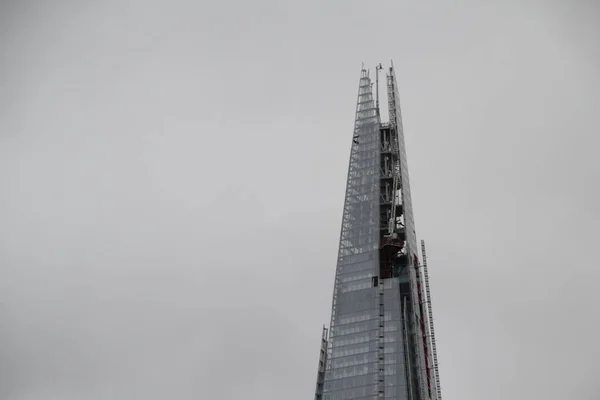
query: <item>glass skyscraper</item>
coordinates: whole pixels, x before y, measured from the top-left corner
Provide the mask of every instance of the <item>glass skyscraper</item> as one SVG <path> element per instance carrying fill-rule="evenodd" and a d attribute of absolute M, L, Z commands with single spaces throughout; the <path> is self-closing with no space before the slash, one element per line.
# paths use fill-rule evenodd
<path fill-rule="evenodd" d="M 386 71 L 385 82 L 389 115 L 389 121 L 382 124 L 379 106 L 379 77 L 384 68 L 379 64 L 375 71 L 376 79 L 373 83 L 369 71 L 363 68 L 360 76 L 356 116 L 349 165 L 334 289 L 330 329 L 324 328 L 320 355 L 315 400 L 383 399 L 424 400 L 441 400 L 425 252 L 423 241 L 421 262 L 419 259 L 411 199 L 406 153 L 397 85 L 393 65 Z"/>

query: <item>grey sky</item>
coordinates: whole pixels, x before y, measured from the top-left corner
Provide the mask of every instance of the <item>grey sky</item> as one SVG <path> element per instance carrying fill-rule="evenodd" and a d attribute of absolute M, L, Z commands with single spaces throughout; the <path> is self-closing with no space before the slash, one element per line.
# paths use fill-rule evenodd
<path fill-rule="evenodd" d="M 597 249 L 600 191 L 598 104 L 600 100 L 600 6 L 591 2 L 380 1 L 229 1 L 12 1 L 2 0 L 0 11 L 0 335 L 3 398 L 18 400 L 124 399 L 311 399 L 314 388 L 321 325 L 328 320 L 360 64 L 394 61 L 400 85 L 418 237 L 427 239 L 444 400 L 598 399 L 599 334 Z"/>

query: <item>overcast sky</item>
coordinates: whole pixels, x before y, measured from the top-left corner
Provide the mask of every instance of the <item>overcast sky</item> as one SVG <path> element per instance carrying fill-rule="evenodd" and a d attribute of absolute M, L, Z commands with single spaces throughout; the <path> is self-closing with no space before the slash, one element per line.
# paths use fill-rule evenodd
<path fill-rule="evenodd" d="M 360 66 L 395 61 L 403 108 L 417 235 L 427 241 L 444 400 L 599 399 L 600 331 L 598 249 L 600 210 L 599 128 L 600 78 L 600 4 L 595 2 L 503 1 L 241 1 L 118 0 L 43 1 L 0 0 L 0 400 L 311 399 L 314 391 L 321 325 L 328 322 Z"/>

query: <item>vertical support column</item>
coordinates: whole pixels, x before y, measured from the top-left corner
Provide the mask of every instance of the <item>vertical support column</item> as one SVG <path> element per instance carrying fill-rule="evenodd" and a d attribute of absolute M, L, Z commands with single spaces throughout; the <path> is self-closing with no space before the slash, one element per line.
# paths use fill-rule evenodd
<path fill-rule="evenodd" d="M 379 279 L 379 326 L 378 349 L 378 392 L 377 394 L 379 399 L 383 399 L 385 395 L 385 329 L 384 292 L 384 280 Z"/>
<path fill-rule="evenodd" d="M 413 390 L 412 385 L 412 377 L 410 363 L 409 338 L 408 325 L 407 300 L 404 296 L 401 301 L 402 301 L 402 317 L 404 345 L 404 354 L 406 369 L 407 393 L 409 400 L 414 400 Z"/>

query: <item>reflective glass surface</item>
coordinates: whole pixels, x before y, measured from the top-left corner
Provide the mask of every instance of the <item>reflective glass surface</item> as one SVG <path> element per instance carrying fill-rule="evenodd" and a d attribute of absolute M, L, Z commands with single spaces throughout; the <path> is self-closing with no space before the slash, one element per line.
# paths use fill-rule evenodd
<path fill-rule="evenodd" d="M 378 289 L 373 286 L 372 276 L 377 276 L 378 261 L 379 219 L 379 121 L 376 113 L 371 81 L 364 70 L 360 80 L 354 135 L 349 167 L 337 269 L 334 291 L 334 300 L 330 333 L 330 345 L 328 363 L 325 378 L 323 399 L 330 400 L 372 398 L 377 392 L 377 358 L 379 307 Z"/>
<path fill-rule="evenodd" d="M 421 399 L 422 377 L 422 353 L 418 349 L 415 314 L 411 304 L 417 304 L 415 281 L 414 268 L 408 268 L 399 277 L 386 279 L 380 282 L 373 279 L 379 275 L 380 198 L 381 148 L 380 131 L 381 125 L 376 110 L 372 90 L 373 83 L 364 69 L 360 79 L 357 110 L 344 207 L 330 328 L 328 353 L 322 400 L 376 399 L 417 400 Z M 411 263 L 416 252 L 416 235 L 414 229 L 406 155 L 395 77 L 391 70 L 388 84 L 392 89 L 388 102 L 394 110 L 401 164 L 401 189 L 408 250 Z"/>

